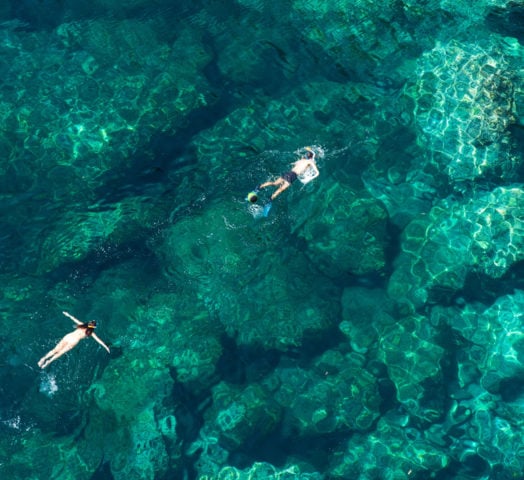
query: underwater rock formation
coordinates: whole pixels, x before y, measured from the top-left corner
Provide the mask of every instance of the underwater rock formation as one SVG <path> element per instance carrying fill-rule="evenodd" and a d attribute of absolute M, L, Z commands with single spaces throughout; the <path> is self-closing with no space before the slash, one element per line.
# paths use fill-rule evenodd
<path fill-rule="evenodd" d="M 67 166 L 75 170 L 81 169 L 85 183 L 92 182 L 107 169 L 123 165 L 138 147 L 143 146 L 159 131 L 171 131 L 182 124 L 185 115 L 207 103 L 205 96 L 210 89 L 200 70 L 210 60 L 203 47 L 200 51 L 201 55 L 187 55 L 188 45 L 194 46 L 198 41 L 193 30 L 182 32 L 171 46 L 158 38 L 152 24 L 131 20 L 116 23 L 99 19 L 83 23 L 75 22 L 62 24 L 51 39 L 37 33 L 29 35 L 10 30 L 10 44 L 2 47 L 3 54 L 13 61 L 8 75 L 3 78 L 6 86 L 12 85 L 18 93 L 15 98 L 3 96 L 0 120 L 2 131 L 15 131 L 15 136 L 1 138 L 2 143 L 8 142 L 15 147 L 23 145 L 26 159 L 31 162 L 33 169 L 27 172 L 33 175 L 57 164 Z M 174 90 L 178 93 L 171 102 L 165 102 L 165 94 Z M 20 155 L 18 148 L 11 148 L 12 155 Z M 56 83 L 56 73 L 63 79 L 63 83 Z M 29 70 L 34 71 L 34 78 L 25 73 Z M 177 57 L 182 61 L 176 63 L 170 60 Z M 48 48 L 51 41 L 55 48 Z"/>
<path fill-rule="evenodd" d="M 10 419 L 3 417 L 1 423 L 2 434 L 0 438 L 0 456 L 3 460 L 0 466 L 0 472 L 3 478 L 18 479 L 34 477 L 37 471 L 38 477 L 62 479 L 73 478 L 81 480 L 87 480 L 92 478 L 93 473 L 102 461 L 103 457 L 102 450 L 97 443 L 89 445 L 84 439 L 75 438 L 69 435 L 61 436 L 54 433 L 47 433 L 29 424 L 25 424 L 19 416 Z"/>
<path fill-rule="evenodd" d="M 158 293 L 150 297 L 147 306 L 135 308 L 136 322 L 146 327 L 137 327 L 135 334 L 141 337 L 146 337 L 152 333 L 165 336 L 165 340 L 162 345 L 148 345 L 153 355 L 150 361 L 161 368 L 164 364 L 174 370 L 170 375 L 195 395 L 199 394 L 210 387 L 216 380 L 216 366 L 223 352 L 221 337 L 225 332 L 221 324 L 210 316 L 204 302 L 196 301 L 184 303 L 175 295 Z M 140 344 L 142 348 L 150 342 L 144 341 Z M 192 341 L 188 342 L 189 337 Z"/>
<path fill-rule="evenodd" d="M 296 22 L 306 22 L 303 34 L 311 44 L 310 50 L 315 51 L 315 48 L 336 65 L 336 75 L 345 80 L 364 81 L 387 87 L 400 80 L 399 68 L 389 69 L 387 65 L 398 65 L 401 60 L 398 52 L 402 51 L 405 58 L 413 42 L 413 38 L 408 30 L 401 27 L 397 20 L 400 12 L 398 2 L 388 1 L 377 3 L 370 0 L 355 2 L 350 0 L 328 4 L 319 0 L 312 1 L 294 0 L 293 16 Z M 384 67 L 379 75 L 376 68 L 377 61 Z M 316 25 L 322 25 L 321 29 Z"/>
<path fill-rule="evenodd" d="M 313 79 L 285 92 L 276 98 L 262 94 L 248 99 L 222 119 L 218 119 L 212 127 L 197 134 L 192 142 L 200 164 L 208 176 L 217 181 L 221 181 L 231 189 L 231 177 L 235 179 L 235 189 L 239 183 L 251 188 L 271 176 L 281 174 L 297 157 L 297 150 L 307 145 L 330 143 L 332 138 L 346 138 L 349 130 L 353 129 L 364 137 L 372 124 L 373 99 L 380 97 L 380 91 L 366 84 L 352 83 L 343 84 L 328 80 L 316 81 Z M 357 134 L 349 143 L 356 144 L 352 149 L 351 162 L 352 168 L 340 169 L 340 175 L 358 180 L 360 164 L 377 146 L 372 142 L 366 142 Z M 223 169 L 223 159 L 228 159 L 229 169 Z M 336 157 L 336 160 L 347 162 L 347 158 Z M 321 177 L 324 163 L 320 162 Z M 340 162 L 331 167 L 341 167 Z"/>
<path fill-rule="evenodd" d="M 316 337 L 318 342 L 332 328 L 339 308 L 338 302 L 330 301 L 338 297 L 339 290 L 327 280 L 317 277 L 305 255 L 289 250 L 289 257 L 285 251 L 274 252 L 272 240 L 265 233 L 258 231 L 255 224 L 244 222 L 248 214 L 243 210 L 231 210 L 225 204 L 209 206 L 202 214 L 178 222 L 166 229 L 165 238 L 156 251 L 163 264 L 166 277 L 180 286 L 194 292 L 205 305 L 211 315 L 219 321 L 228 335 L 241 345 L 267 349 L 289 350 L 301 345 L 304 341 Z M 276 228 L 269 225 L 269 234 L 282 235 Z"/>
<path fill-rule="evenodd" d="M 366 369 L 364 356 L 353 352 L 344 354 L 335 350 L 328 350 L 316 359 L 310 370 L 300 368 L 283 366 L 277 369 L 274 376 L 268 379 L 268 386 L 274 389 L 273 396 L 284 410 L 285 431 L 292 435 L 303 437 L 344 432 L 368 430 L 379 416 L 380 398 L 376 378 Z M 273 385 L 280 385 L 276 389 Z"/>
<path fill-rule="evenodd" d="M 339 290 L 326 279 L 317 277 L 308 262 L 307 258 L 295 253 L 294 258 L 289 258 L 286 265 L 280 264 L 273 265 L 270 276 L 263 274 L 244 288 L 242 295 L 238 295 L 238 290 L 225 290 L 216 297 L 213 307 L 229 336 L 235 339 L 238 345 L 288 352 L 312 342 L 320 344 L 329 339 L 339 313 Z"/>
<path fill-rule="evenodd" d="M 154 479 L 159 472 L 166 472 L 170 456 L 166 442 L 166 437 L 172 442 L 177 439 L 174 429 L 176 422 L 171 420 L 172 428 L 166 428 L 167 420 L 158 417 L 156 412 L 164 399 L 169 394 L 173 384 L 166 367 L 154 366 L 158 359 L 153 356 L 149 362 L 136 359 L 131 361 L 124 356 L 112 362 L 111 368 L 104 371 L 101 381 L 94 384 L 92 388 L 94 400 L 106 425 L 114 425 L 111 430 L 105 432 L 104 445 L 104 455 L 110 466 L 114 479 Z M 91 441 L 95 440 L 101 429 L 92 429 L 87 432 L 95 436 Z M 106 382 L 111 382 L 109 389 Z"/>
<path fill-rule="evenodd" d="M 521 26 L 511 24 L 522 8 L 513 0 L 450 1 L 374 0 L 266 2 L 259 0 L 219 2 L 79 0 L 23 1 L 0 4 L 0 196 L 2 200 L 0 264 L 14 273 L 1 275 L 0 478 L 52 478 L 56 480 L 194 478 L 201 480 L 296 479 L 424 479 L 521 478 L 522 472 L 524 345 L 521 321 L 524 293 L 500 296 L 521 283 L 519 263 L 523 260 L 524 189 L 519 182 L 523 118 Z M 304 145 L 318 145 L 326 154 L 318 157 L 321 177 L 303 188 L 298 182 L 276 201 L 268 218 L 253 219 L 243 196 L 254 186 L 285 171 Z M 53 314 L 63 308 L 99 321 L 100 336 L 111 344 L 110 356 L 88 341 L 42 373 L 35 367 L 37 357 L 64 333 Z M 485 294 L 467 291 L 472 275 L 496 285 L 488 306 L 471 300 Z M 391 278 L 388 261 L 398 253 Z"/>
<path fill-rule="evenodd" d="M 248 455 L 270 439 L 289 441 L 340 434 L 344 432 L 368 431 L 379 417 L 381 400 L 376 379 L 366 368 L 364 356 L 358 354 L 328 350 L 318 357 L 310 369 L 301 368 L 285 361 L 260 382 L 250 384 L 245 388 L 222 382 L 213 388 L 213 403 L 204 415 L 206 421 L 200 437 L 190 451 L 201 450 L 200 467 L 201 475 L 209 475 L 204 478 L 217 478 L 217 468 L 223 460 L 226 451 Z M 317 455 L 327 457 L 327 451 Z M 305 453 L 297 451 L 297 457 Z"/>
<path fill-rule="evenodd" d="M 477 381 L 483 389 L 492 394 L 504 394 L 505 390 L 512 391 L 511 383 L 519 382 L 524 375 L 524 336 L 521 332 L 521 323 L 524 304 L 524 292 L 518 290 L 514 294 L 499 297 L 494 304 L 488 307 L 478 304 L 467 304 L 461 309 L 455 308 L 446 310 L 435 308 L 434 317 L 439 323 L 447 322 L 459 338 L 466 342 L 461 357 L 461 362 L 474 368 L 475 376 L 470 375 L 466 378 L 460 377 L 464 386 Z"/>
<path fill-rule="evenodd" d="M 396 306 L 394 301 L 389 298 L 384 290 L 378 289 L 372 289 L 361 287 L 350 287 L 345 288 L 341 299 L 342 309 L 342 320 L 339 325 L 340 331 L 348 338 L 352 349 L 359 353 L 364 354 L 377 347 L 378 341 L 386 327 L 393 325 L 397 321 Z"/>
<path fill-rule="evenodd" d="M 436 306 L 432 308 L 430 322 L 438 328 L 448 328 L 456 345 L 456 364 L 457 378 L 448 385 L 450 396 L 453 400 L 445 420 L 436 424 L 427 433 L 427 438 L 435 442 L 450 446 L 450 451 L 465 471 L 472 470 L 484 475 L 516 475 L 524 469 L 524 462 L 517 445 L 523 433 L 521 400 L 522 392 L 521 380 L 524 375 L 524 339 L 521 332 L 521 321 L 524 302 L 524 294 L 520 289 L 511 294 L 500 297 L 490 306 L 474 303 L 451 307 Z"/>
<path fill-rule="evenodd" d="M 365 355 L 369 365 L 374 365 L 370 369 L 377 378 L 382 377 L 379 373 L 382 368 L 393 386 L 396 399 L 411 416 L 426 421 L 432 421 L 442 415 L 445 407 L 438 392 L 443 378 L 441 366 L 446 352 L 440 344 L 440 330 L 429 323 L 427 317 L 420 315 L 405 315 L 399 305 L 388 297 L 385 291 L 378 289 L 368 289 L 360 287 L 350 287 L 345 289 L 342 298 L 343 314 L 339 329 L 348 339 L 352 348 Z"/>
<path fill-rule="evenodd" d="M 384 327 L 380 338 L 378 358 L 386 367 L 389 377 L 395 386 L 397 399 L 409 413 L 426 421 L 430 421 L 441 416 L 444 409 L 444 403 L 439 391 L 443 380 L 441 367 L 446 351 L 436 342 L 437 332 L 432 328 L 425 325 L 427 318 L 422 316 L 405 317 L 391 326 Z"/>
<path fill-rule="evenodd" d="M 400 301 L 406 300 L 415 308 L 427 302 L 435 292 L 453 294 L 463 287 L 468 273 L 473 272 L 481 273 L 493 278 L 500 278 L 514 264 L 524 258 L 524 225 L 521 219 L 524 213 L 524 191 L 520 185 L 496 188 L 491 192 L 478 191 L 472 198 L 463 202 L 455 201 L 451 198 L 440 202 L 425 216 L 421 216 L 410 223 L 402 233 L 401 252 L 395 263 L 396 267 L 389 281 L 388 290 L 390 297 Z"/>
<path fill-rule="evenodd" d="M 380 418 L 374 431 L 366 435 L 357 433 L 350 438 L 344 450 L 336 452 L 332 459 L 329 471 L 330 478 L 339 479 L 355 478 L 369 480 L 376 478 L 387 478 L 403 480 L 419 475 L 423 478 L 441 471 L 450 463 L 450 458 L 443 448 L 437 448 L 429 441 L 415 428 L 411 428 L 408 424 L 409 420 L 407 416 L 389 413 Z"/>
<path fill-rule="evenodd" d="M 454 182 L 469 181 L 488 174 L 508 179 L 515 170 L 517 159 L 511 148 L 511 140 L 508 127 L 516 121 L 514 91 L 515 75 L 502 53 L 492 45 L 484 48 L 477 43 L 466 44 L 453 40 L 446 44 L 438 43 L 433 50 L 424 53 L 418 61 L 417 81 L 406 88 L 405 93 L 413 98 L 416 123 L 419 132 L 418 139 L 429 152 L 427 160 L 435 172 L 444 173 Z"/>
<path fill-rule="evenodd" d="M 222 382 L 213 388 L 213 404 L 206 412 L 205 416 L 208 424 L 214 426 L 213 431 L 217 433 L 219 444 L 228 451 L 235 451 L 239 449 L 249 449 L 252 445 L 261 441 L 278 427 L 282 418 L 282 409 L 271 395 L 269 390 L 260 385 L 252 384 L 242 389 Z"/>
<path fill-rule="evenodd" d="M 428 213 L 438 195 L 435 178 L 419 169 L 411 169 L 405 175 L 396 168 L 391 168 L 386 174 L 384 178 L 377 176 L 372 176 L 367 173 L 363 176 L 363 181 L 368 191 L 372 197 L 380 201 L 387 210 L 389 219 L 393 224 L 400 228 L 404 228 L 408 223 L 421 214 Z"/>
<path fill-rule="evenodd" d="M 251 467 L 243 469 L 227 466 L 222 468 L 218 473 L 217 480 L 251 480 L 256 478 L 271 480 L 321 480 L 324 476 L 317 472 L 310 473 L 302 472 L 298 465 L 290 465 L 280 468 L 274 466 L 266 462 L 255 462 Z M 197 480 L 211 480 L 211 478 L 206 476 L 200 476 Z"/>
<path fill-rule="evenodd" d="M 5 39 L 0 48 L 3 57 L 10 67 L 4 71 L 0 104 L 0 146 L 5 158 L 0 167 L 0 180 L 10 194 L 25 193 L 25 201 L 13 204 L 5 221 L 13 227 L 19 215 L 45 215 L 50 227 L 36 231 L 25 228 L 26 247 L 42 257 L 26 267 L 42 273 L 53 270 L 62 262 L 73 262 L 84 259 L 97 246 L 105 242 L 135 236 L 144 225 L 121 219 L 136 208 L 136 220 L 152 221 L 147 207 L 140 207 L 130 197 L 117 207 L 97 197 L 97 190 L 138 165 L 139 171 L 152 154 L 149 144 L 154 136 L 173 132 L 184 126 L 188 115 L 195 110 L 214 102 L 209 85 L 201 71 L 210 59 L 205 48 L 195 48 L 200 42 L 196 30 L 182 29 L 171 43 L 159 38 L 155 30 L 163 20 L 114 22 L 99 18 L 92 21 L 63 23 L 52 33 L 13 28 L 2 30 Z M 42 194 L 49 188 L 53 193 L 48 196 Z M 44 208 L 54 202 L 52 210 Z M 15 174 L 17 182 L 9 182 Z"/>
<path fill-rule="evenodd" d="M 322 272 L 331 278 L 335 278 L 349 274 L 362 275 L 379 272 L 385 265 L 385 250 L 387 242 L 386 226 L 387 212 L 381 203 L 360 192 L 355 191 L 339 183 L 331 183 L 327 178 L 313 195 L 300 198 L 295 213 L 291 214 L 292 230 L 307 243 L 306 253 L 314 265 Z"/>

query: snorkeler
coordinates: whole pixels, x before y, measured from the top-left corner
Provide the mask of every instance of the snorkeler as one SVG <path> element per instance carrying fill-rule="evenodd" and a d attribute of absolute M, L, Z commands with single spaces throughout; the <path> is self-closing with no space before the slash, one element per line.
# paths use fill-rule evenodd
<path fill-rule="evenodd" d="M 76 329 L 62 338 L 55 348 L 50 351 L 43 357 L 39 360 L 38 365 L 43 369 L 58 358 L 75 347 L 82 339 L 90 337 L 92 338 L 110 353 L 109 347 L 93 332 L 96 327 L 96 321 L 91 321 L 87 323 L 83 323 L 71 315 L 67 312 L 61 312 L 72 320 L 77 324 Z"/>
<path fill-rule="evenodd" d="M 307 183 L 315 178 L 320 174 L 315 162 L 315 154 L 311 148 L 305 147 L 306 152 L 304 156 L 292 164 L 292 168 L 273 181 L 269 181 L 262 184 L 257 187 L 257 190 L 263 189 L 269 186 L 273 186 L 278 187 L 272 194 L 269 202 L 271 202 L 284 191 L 298 178 L 303 184 Z"/>

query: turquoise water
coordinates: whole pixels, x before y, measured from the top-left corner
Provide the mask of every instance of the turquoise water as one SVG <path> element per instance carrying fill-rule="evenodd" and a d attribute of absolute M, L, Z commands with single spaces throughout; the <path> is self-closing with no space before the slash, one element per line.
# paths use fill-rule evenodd
<path fill-rule="evenodd" d="M 524 254 L 523 115 L 524 3 L 512 0 L 448 1 L 259 1 L 199 2 L 83 0 L 1 2 L 0 7 L 0 159 L 1 231 L 0 476 L 9 479 L 428 479 L 524 478 L 523 430 L 524 406 Z M 256 207 L 244 200 L 255 186 L 288 170 L 307 145 L 315 151 L 320 177 L 305 185 L 297 181 L 275 201 L 267 218 L 256 216 L 272 189 L 264 190 Z M 36 363 L 74 326 L 63 310 L 84 321 L 97 319 L 97 335 L 111 347 L 110 355 L 89 338 L 42 371 Z"/>

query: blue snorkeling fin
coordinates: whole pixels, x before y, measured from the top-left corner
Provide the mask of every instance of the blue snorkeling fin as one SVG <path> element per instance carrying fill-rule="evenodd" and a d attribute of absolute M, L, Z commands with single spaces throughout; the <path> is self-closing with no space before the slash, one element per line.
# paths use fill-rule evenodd
<path fill-rule="evenodd" d="M 271 211 L 272 204 L 271 200 L 264 205 L 263 212 L 264 217 L 266 217 L 268 216 L 270 209 Z"/>

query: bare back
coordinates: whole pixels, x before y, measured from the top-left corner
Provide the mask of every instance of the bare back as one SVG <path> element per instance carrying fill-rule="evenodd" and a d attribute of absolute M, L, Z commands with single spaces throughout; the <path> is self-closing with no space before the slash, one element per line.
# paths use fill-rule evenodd
<path fill-rule="evenodd" d="M 60 341 L 57 346 L 57 348 L 63 348 L 67 351 L 72 349 L 78 344 L 81 339 L 87 338 L 86 336 L 85 329 L 77 328 L 74 331 L 64 336 Z"/>
<path fill-rule="evenodd" d="M 316 164 L 312 161 L 308 159 L 300 159 L 298 160 L 292 164 L 292 171 L 299 175 L 305 172 L 305 171 L 310 165 L 314 165 Z"/>
<path fill-rule="evenodd" d="M 51 363 L 67 352 L 71 350 L 82 340 L 89 337 L 93 338 L 98 343 L 110 354 L 110 348 L 93 332 L 96 327 L 96 321 L 91 321 L 87 323 L 83 323 L 67 312 L 63 312 L 63 314 L 75 322 L 77 326 L 74 331 L 65 335 L 58 343 L 55 348 L 51 350 L 39 360 L 38 364 L 42 369 L 47 367 Z"/>

